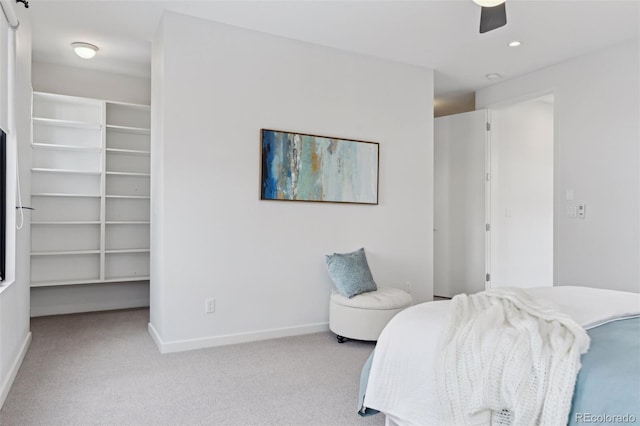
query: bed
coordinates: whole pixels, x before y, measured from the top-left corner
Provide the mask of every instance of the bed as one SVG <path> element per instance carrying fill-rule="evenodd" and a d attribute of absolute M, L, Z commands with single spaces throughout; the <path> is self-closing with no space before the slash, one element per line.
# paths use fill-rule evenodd
<path fill-rule="evenodd" d="M 569 395 L 571 411 L 567 418 L 568 424 L 640 423 L 640 294 L 582 287 L 561 286 L 548 288 L 533 288 L 524 290 L 528 297 L 569 317 L 588 337 L 577 367 L 582 367 L 573 382 L 576 386 L 566 386 Z M 439 360 L 442 355 L 442 341 L 451 319 L 453 303 L 449 300 L 423 303 L 409 308 L 395 316 L 383 331 L 372 354 L 362 372 L 359 415 L 385 414 L 387 425 L 434 425 L 453 424 L 443 413 L 442 387 L 438 387 Z"/>

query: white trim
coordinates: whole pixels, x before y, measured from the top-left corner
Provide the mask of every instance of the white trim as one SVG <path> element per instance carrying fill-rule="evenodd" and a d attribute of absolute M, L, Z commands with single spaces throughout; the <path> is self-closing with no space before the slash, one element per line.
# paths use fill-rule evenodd
<path fill-rule="evenodd" d="M 478 109 L 483 109 L 492 110 L 505 108 L 526 102 L 540 98 L 549 95 L 554 95 L 554 103 L 557 98 L 558 86 L 552 86 L 544 88 L 527 92 L 514 97 L 486 104 L 486 105 Z"/>
<path fill-rule="evenodd" d="M 485 290 L 491 289 L 491 235 L 491 170 L 491 115 L 490 110 L 484 107 L 485 115 L 485 121 L 487 124 L 485 135 L 485 209 L 484 213 L 485 217 L 485 224 L 489 226 L 489 230 L 485 230 Z M 488 281 L 486 278 L 487 274 L 489 277 Z"/>
<path fill-rule="evenodd" d="M 164 344 L 159 334 L 154 327 L 150 321 L 148 324 L 148 331 L 157 347 L 161 353 L 164 353 L 162 348 Z"/>
<path fill-rule="evenodd" d="M 264 330 L 251 332 L 231 334 L 201 338 L 180 340 L 165 342 L 160 336 L 153 324 L 148 323 L 148 331 L 162 354 L 214 347 L 272 339 L 277 338 L 294 336 L 329 331 L 329 322 L 290 327 Z"/>
<path fill-rule="evenodd" d="M 11 286 L 15 281 L 15 279 L 11 279 L 7 278 L 7 280 L 0 282 L 0 294 L 1 294 L 7 289 L 11 287 Z"/>
<path fill-rule="evenodd" d="M 31 342 L 32 337 L 32 333 L 30 331 L 26 337 L 19 352 L 10 369 L 5 381 L 0 385 L 0 407 L 1 409 L 6 399 L 17 374 L 26 354 Z"/>

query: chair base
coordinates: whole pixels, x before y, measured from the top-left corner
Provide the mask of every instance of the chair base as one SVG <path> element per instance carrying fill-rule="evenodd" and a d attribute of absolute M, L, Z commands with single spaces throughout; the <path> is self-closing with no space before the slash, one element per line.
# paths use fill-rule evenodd
<path fill-rule="evenodd" d="M 402 290 L 388 288 L 362 294 L 350 299 L 345 298 L 340 295 L 333 295 L 330 302 L 329 323 L 330 330 L 336 334 L 338 342 L 342 343 L 347 339 L 370 341 L 376 341 L 386 324 L 399 312 L 411 305 L 412 299 L 410 295 Z M 389 305 L 389 298 L 393 298 L 397 302 Z M 353 306 L 344 305 L 349 304 Z"/>

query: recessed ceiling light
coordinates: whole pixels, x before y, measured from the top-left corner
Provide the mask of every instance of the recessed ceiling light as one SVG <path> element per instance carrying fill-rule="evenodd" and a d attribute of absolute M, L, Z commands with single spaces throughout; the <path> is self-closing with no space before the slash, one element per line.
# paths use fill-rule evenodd
<path fill-rule="evenodd" d="M 521 45 L 521 42 L 517 41 L 513 41 L 509 43 L 509 47 L 517 47 Z"/>
<path fill-rule="evenodd" d="M 94 57 L 98 51 L 98 47 L 94 45 L 88 43 L 80 42 L 75 42 L 71 44 L 73 48 L 75 53 L 80 57 L 84 59 L 90 59 Z"/>
<path fill-rule="evenodd" d="M 485 77 L 490 80 L 493 80 L 498 79 L 502 77 L 499 73 L 492 73 L 485 75 Z"/>
<path fill-rule="evenodd" d="M 505 2 L 505 0 L 473 0 L 475 3 L 483 7 L 493 7 L 501 4 Z"/>

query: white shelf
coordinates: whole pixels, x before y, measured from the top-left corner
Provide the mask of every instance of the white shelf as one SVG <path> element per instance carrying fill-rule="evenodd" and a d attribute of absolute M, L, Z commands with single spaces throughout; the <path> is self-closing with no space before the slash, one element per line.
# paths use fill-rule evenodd
<path fill-rule="evenodd" d="M 98 176 L 101 175 L 101 172 L 97 171 L 69 170 L 71 169 L 60 169 L 38 168 L 32 168 L 31 171 L 35 173 L 49 173 L 64 174 L 87 175 L 94 175 Z"/>
<path fill-rule="evenodd" d="M 58 94 L 43 92 L 33 92 L 34 102 L 34 107 L 37 100 L 40 99 L 46 100 L 50 102 L 59 107 L 61 103 L 62 104 L 80 105 L 86 108 L 96 107 L 97 106 L 104 102 L 96 99 L 89 98 L 70 95 Z"/>
<path fill-rule="evenodd" d="M 34 208 L 31 235 L 31 274 L 33 287 L 111 283 L 149 280 L 150 260 L 150 223 L 149 219 L 150 185 L 150 107 L 129 104 L 35 92 L 33 96 L 33 132 L 32 159 L 31 200 Z"/>
<path fill-rule="evenodd" d="M 146 248 L 148 249 L 121 249 L 105 250 L 106 255 L 107 254 L 115 254 L 136 253 L 149 253 L 150 249 Z"/>
<path fill-rule="evenodd" d="M 106 195 L 106 198 L 119 199 L 150 199 L 150 196 L 145 196 L 127 195 Z"/>
<path fill-rule="evenodd" d="M 148 156 L 150 155 L 150 151 L 142 150 L 124 149 L 106 148 L 106 152 L 111 154 L 132 155 Z"/>
<path fill-rule="evenodd" d="M 45 125 L 61 127 L 74 128 L 89 129 L 93 129 L 98 130 L 102 128 L 102 125 L 98 123 L 94 123 L 78 121 L 47 118 L 34 117 L 33 120 L 34 125 Z"/>
<path fill-rule="evenodd" d="M 149 135 L 150 133 L 150 129 L 148 128 L 132 127 L 128 126 L 108 125 L 105 127 L 109 130 L 113 130 L 126 133 Z"/>
<path fill-rule="evenodd" d="M 150 177 L 150 173 L 130 172 L 118 172 L 108 171 L 107 170 L 106 175 L 111 176 L 131 176 L 146 177 Z"/>
<path fill-rule="evenodd" d="M 32 148 L 37 149 L 45 149 L 65 151 L 69 151 L 92 152 L 101 152 L 103 148 L 99 147 L 89 147 L 70 145 L 65 145 L 42 143 L 32 143 Z"/>
<path fill-rule="evenodd" d="M 149 225 L 151 221 L 106 221 L 105 224 L 108 225 Z"/>
<path fill-rule="evenodd" d="M 112 107 L 123 107 L 130 110 L 139 110 L 147 112 L 151 112 L 151 108 L 150 105 L 146 105 L 142 104 L 126 102 L 116 101 L 110 101 L 109 100 L 108 105 Z"/>
<path fill-rule="evenodd" d="M 98 283 L 102 281 L 98 278 L 94 279 L 70 280 L 54 281 L 49 281 L 31 282 L 31 287 L 45 287 L 52 286 L 75 285 L 80 285 Z"/>
<path fill-rule="evenodd" d="M 101 281 L 101 282 L 106 283 L 124 282 L 128 282 L 145 281 L 150 280 L 150 276 L 137 276 L 133 276 L 111 277 Z"/>
<path fill-rule="evenodd" d="M 31 221 L 31 225 L 48 225 L 46 226 L 53 225 L 99 225 L 102 223 L 99 221 Z"/>
<path fill-rule="evenodd" d="M 39 252 L 31 252 L 31 256 L 58 256 L 77 255 L 81 255 L 100 254 L 100 250 L 72 250 L 68 251 L 61 251 Z"/>
<path fill-rule="evenodd" d="M 148 276 L 125 276 L 127 277 L 109 278 L 101 280 L 100 278 L 95 279 L 77 280 L 55 281 L 50 281 L 32 282 L 30 287 L 44 287 L 53 286 L 76 285 L 87 285 L 104 283 L 108 283 L 146 281 L 151 278 Z"/>
<path fill-rule="evenodd" d="M 32 193 L 31 196 L 34 197 L 51 197 L 74 198 L 99 198 L 102 196 L 98 194 L 76 194 L 54 193 Z"/>

